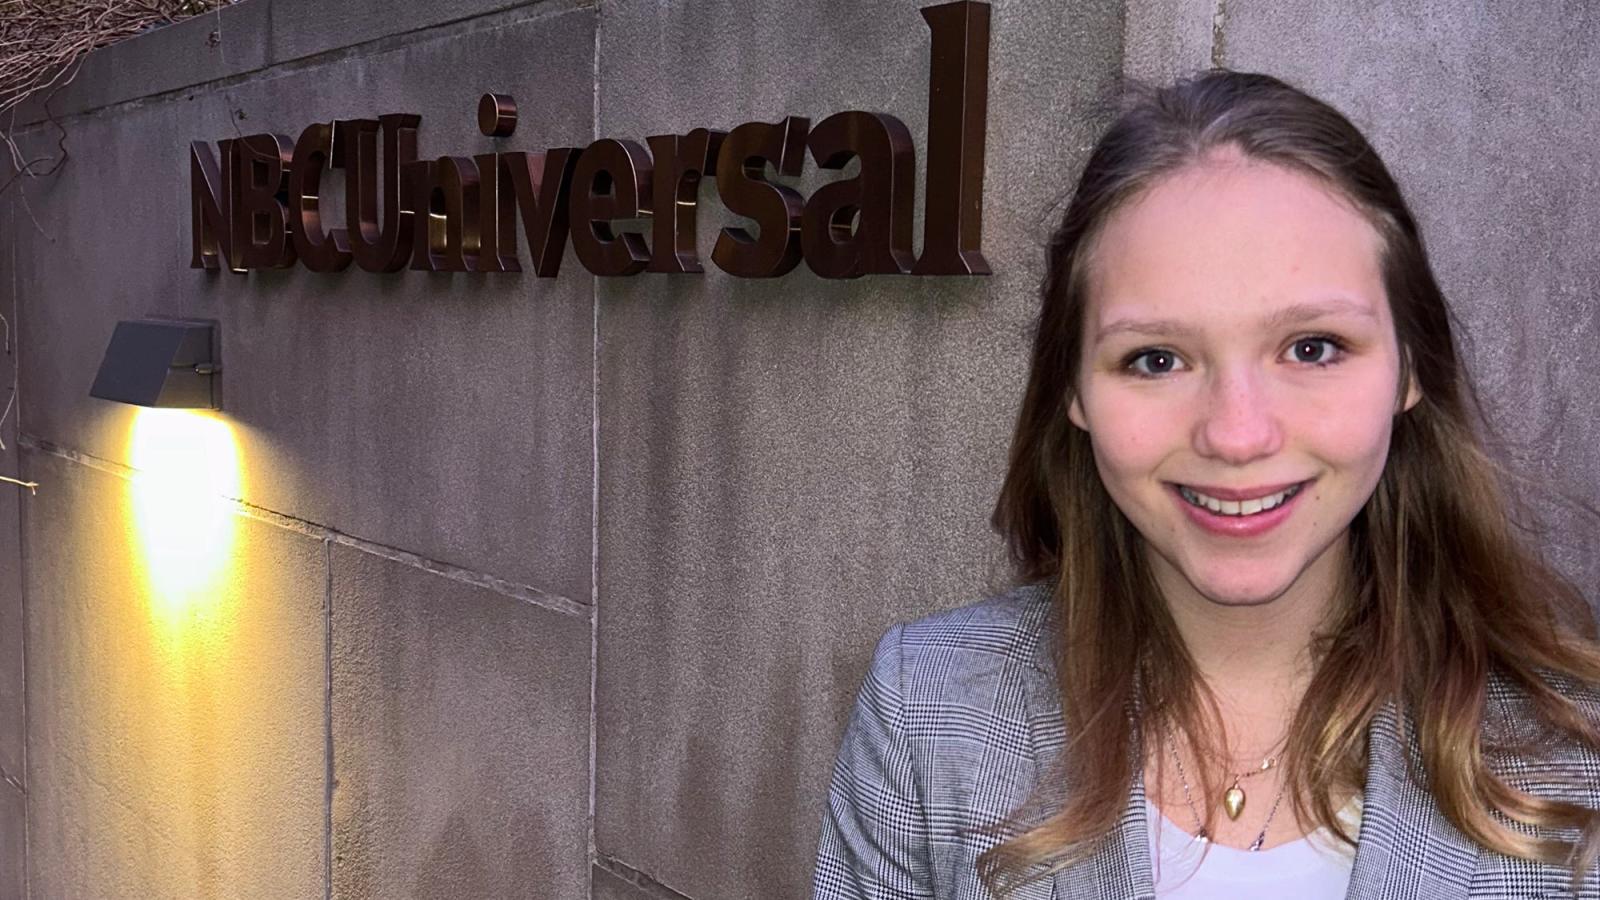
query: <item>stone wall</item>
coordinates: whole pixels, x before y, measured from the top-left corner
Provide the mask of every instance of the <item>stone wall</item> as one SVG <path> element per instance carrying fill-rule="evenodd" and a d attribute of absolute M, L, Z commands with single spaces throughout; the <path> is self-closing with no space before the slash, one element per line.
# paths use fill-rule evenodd
<path fill-rule="evenodd" d="M 208 274 L 189 268 L 189 142 L 401 111 L 421 114 L 421 156 L 551 147 L 865 108 L 902 117 L 925 149 L 928 34 L 913 2 L 517 0 L 249 0 L 95 53 L 72 84 L 13 128 L 29 157 L 68 150 L 66 166 L 0 192 L 0 299 L 21 401 L 0 426 L 0 470 L 41 484 L 0 498 L 0 897 L 733 899 L 806 896 L 828 766 L 874 639 L 888 624 L 983 597 L 1008 578 L 986 520 L 1006 455 L 1050 220 L 1101 123 L 1098 101 L 1122 73 L 1158 78 L 1216 63 L 1277 73 L 1336 103 L 1371 134 L 1414 203 L 1470 343 L 1469 358 L 1503 430 L 1501 450 L 1549 518 L 1551 555 L 1582 584 L 1600 583 L 1600 527 L 1575 506 L 1600 503 L 1600 374 L 1586 364 L 1600 336 L 1600 262 L 1588 250 L 1600 228 L 1600 13 L 1570 4 L 1507 13 L 1492 4 L 1329 4 L 1303 0 L 995 0 L 983 233 L 993 277 L 821 280 L 804 268 L 769 282 L 707 274 L 594 279 L 569 256 L 560 276 L 282 271 Z M 114 322 L 153 315 L 219 321 L 226 409 L 216 417 L 152 415 L 87 396 Z M 499 143 L 474 130 L 475 100 L 491 89 L 517 97 L 522 125 Z M 198 450 L 192 466 L 212 471 L 197 501 L 153 471 Z M 709 185 L 701 190 L 700 250 L 731 220 Z"/>

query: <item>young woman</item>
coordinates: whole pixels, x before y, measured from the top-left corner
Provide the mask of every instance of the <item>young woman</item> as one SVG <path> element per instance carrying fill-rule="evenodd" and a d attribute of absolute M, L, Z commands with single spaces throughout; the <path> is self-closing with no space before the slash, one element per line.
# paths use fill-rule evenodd
<path fill-rule="evenodd" d="M 1586 600 L 1522 542 L 1478 433 L 1477 408 L 1451 336 L 1449 313 L 1399 189 L 1365 138 L 1336 110 L 1268 76 L 1216 71 L 1136 98 L 1094 148 L 1051 247 L 1030 376 L 995 517 L 1027 586 L 980 604 L 893 628 L 879 644 L 836 763 L 815 877 L 816 898 L 1417 898 L 1600 897 L 1600 654 Z"/>

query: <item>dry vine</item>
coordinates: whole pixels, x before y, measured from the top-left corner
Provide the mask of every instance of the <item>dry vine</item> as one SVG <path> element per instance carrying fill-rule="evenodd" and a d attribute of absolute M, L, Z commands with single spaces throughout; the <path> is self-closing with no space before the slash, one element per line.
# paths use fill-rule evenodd
<path fill-rule="evenodd" d="M 73 80 L 88 52 L 162 25 L 228 5 L 233 0 L 0 0 L 0 114 L 11 123 L 0 131 L 16 173 L 0 187 L 2 193 L 18 176 L 50 174 L 66 160 L 65 145 L 58 141 L 59 156 L 26 160 L 11 134 L 18 108 L 28 99 L 43 93 L 46 99 Z"/>

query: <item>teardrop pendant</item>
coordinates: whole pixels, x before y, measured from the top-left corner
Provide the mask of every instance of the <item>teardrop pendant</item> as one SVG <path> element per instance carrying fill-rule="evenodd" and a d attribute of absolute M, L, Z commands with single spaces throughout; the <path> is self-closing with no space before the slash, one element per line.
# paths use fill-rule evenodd
<path fill-rule="evenodd" d="M 1231 820 L 1237 820 L 1242 813 L 1246 800 L 1246 794 L 1237 783 L 1225 792 L 1223 800 L 1224 810 Z"/>

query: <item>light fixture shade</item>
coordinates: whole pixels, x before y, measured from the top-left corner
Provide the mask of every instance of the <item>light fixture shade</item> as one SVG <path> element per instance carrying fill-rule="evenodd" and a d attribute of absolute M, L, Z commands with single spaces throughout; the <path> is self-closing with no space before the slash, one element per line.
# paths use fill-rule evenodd
<path fill-rule="evenodd" d="M 125 320 L 117 323 L 90 392 L 93 397 L 149 407 L 219 409 L 221 405 L 217 373 L 220 369 L 213 356 L 213 324 L 203 322 L 149 320 Z"/>

